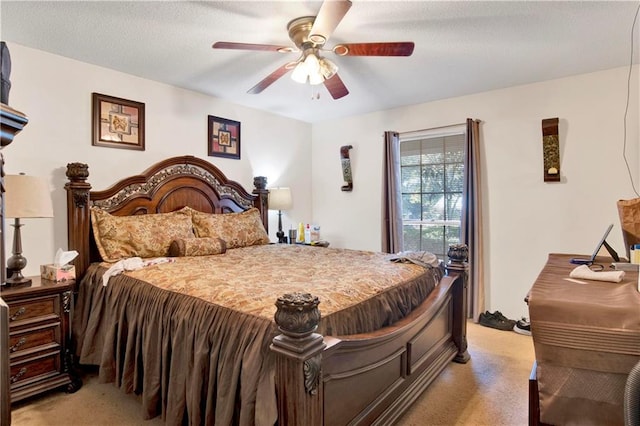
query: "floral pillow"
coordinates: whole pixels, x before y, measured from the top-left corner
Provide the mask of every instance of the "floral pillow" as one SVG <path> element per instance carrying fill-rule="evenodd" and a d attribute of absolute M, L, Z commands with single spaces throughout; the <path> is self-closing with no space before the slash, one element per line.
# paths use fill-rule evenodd
<path fill-rule="evenodd" d="M 191 214 L 185 209 L 170 213 L 148 214 L 125 216 L 114 216 L 100 208 L 91 207 L 91 222 L 98 250 L 103 260 L 109 262 L 115 262 L 124 258 L 133 257 L 151 258 L 151 257 L 168 256 L 170 243 L 176 239 L 185 239 L 194 238 Z"/>
<path fill-rule="evenodd" d="M 199 256 L 223 254 L 226 252 L 226 245 L 225 241 L 219 238 L 207 238 L 197 238 L 177 239 L 172 242 L 169 248 L 169 256 L 175 257 L 190 256 Z"/>
<path fill-rule="evenodd" d="M 197 237 L 201 238 L 206 237 L 219 238 L 225 241 L 228 249 L 256 245 L 268 244 L 270 241 L 267 233 L 261 220 L 259 209 L 252 208 L 243 212 L 236 213 L 214 214 L 204 213 L 190 209 L 195 233 Z"/>

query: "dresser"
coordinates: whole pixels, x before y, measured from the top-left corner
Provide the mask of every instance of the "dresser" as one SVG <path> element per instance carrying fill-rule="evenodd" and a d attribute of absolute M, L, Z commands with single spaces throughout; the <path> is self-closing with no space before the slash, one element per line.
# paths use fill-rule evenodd
<path fill-rule="evenodd" d="M 569 262 L 571 258 L 580 256 L 573 254 L 550 254 L 545 265 L 529 292 L 528 303 L 536 362 L 530 378 L 530 424 L 620 425 L 624 425 L 623 406 L 625 382 L 630 371 L 640 360 L 640 293 L 638 289 L 638 272 L 626 272 L 621 283 L 581 279 L 570 279 L 569 274 L 577 266 Z M 597 257 L 595 263 L 610 271 L 611 258 Z"/>
<path fill-rule="evenodd" d="M 10 391 L 12 403 L 48 390 L 64 387 L 70 393 L 80 388 L 80 382 L 73 373 L 70 346 L 70 314 L 72 309 L 75 280 L 54 282 L 31 276 L 32 282 L 31 286 L 3 287 L 0 291 L 0 296 L 9 307 L 9 339 Z"/>

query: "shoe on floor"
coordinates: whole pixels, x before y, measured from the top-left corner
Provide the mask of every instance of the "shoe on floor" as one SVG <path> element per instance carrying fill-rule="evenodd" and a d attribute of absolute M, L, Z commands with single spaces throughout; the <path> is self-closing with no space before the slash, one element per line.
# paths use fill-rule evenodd
<path fill-rule="evenodd" d="M 515 326 L 516 321 L 510 319 L 505 316 L 499 311 L 495 311 L 492 315 L 497 318 L 503 321 L 513 323 Z"/>
<path fill-rule="evenodd" d="M 516 322 L 515 320 L 510 319 L 505 316 L 499 311 L 495 311 L 492 315 L 501 321 L 502 321 L 510 325 L 512 325 L 511 329 L 515 326 Z"/>
<path fill-rule="evenodd" d="M 531 336 L 531 332 L 530 323 L 526 318 L 521 318 L 523 319 L 518 320 L 514 326 L 513 331 L 520 334 Z"/>
<path fill-rule="evenodd" d="M 516 323 L 516 322 L 505 317 L 498 311 L 491 313 L 487 311 L 485 313 L 481 313 L 479 317 L 479 322 L 481 325 L 501 330 L 509 331 L 512 330 Z"/>

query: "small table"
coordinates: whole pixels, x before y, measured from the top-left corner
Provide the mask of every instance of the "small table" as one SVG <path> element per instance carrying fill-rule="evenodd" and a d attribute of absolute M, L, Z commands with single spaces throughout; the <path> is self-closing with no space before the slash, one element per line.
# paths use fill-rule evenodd
<path fill-rule="evenodd" d="M 67 392 L 74 392 L 81 387 L 81 382 L 72 369 L 72 355 L 70 350 L 71 324 L 70 312 L 72 313 L 74 280 L 56 282 L 43 279 L 39 276 L 34 276 L 30 286 L 3 286 L 0 290 L 0 295 L 9 307 L 9 349 L 11 402 L 15 402 L 51 389 L 65 387 Z"/>
<path fill-rule="evenodd" d="M 623 281 L 619 283 L 579 279 L 586 284 L 565 280 L 576 266 L 569 262 L 570 258 L 580 256 L 571 254 L 550 254 L 547 262 L 530 290 L 528 298 L 531 327 L 537 364 L 535 376 L 531 377 L 538 389 L 538 395 L 530 395 L 530 425 L 540 421 L 553 424 L 624 424 L 623 409 L 624 386 L 629 372 L 640 359 L 640 293 L 638 289 L 638 272 L 626 271 Z M 606 270 L 610 270 L 611 258 L 597 257 L 596 263 L 602 264 Z M 535 401 L 538 397 L 540 418 L 532 421 L 535 416 Z"/>

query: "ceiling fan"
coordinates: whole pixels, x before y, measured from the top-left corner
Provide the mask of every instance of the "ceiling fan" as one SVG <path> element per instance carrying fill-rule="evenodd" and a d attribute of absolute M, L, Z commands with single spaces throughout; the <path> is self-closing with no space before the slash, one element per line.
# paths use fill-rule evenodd
<path fill-rule="evenodd" d="M 414 42 L 341 43 L 330 49 L 324 49 L 326 43 L 351 6 L 351 0 L 325 0 L 321 6 L 317 16 L 307 16 L 294 19 L 288 23 L 287 28 L 289 36 L 295 47 L 274 45 L 227 42 L 221 41 L 214 43 L 212 47 L 216 49 L 227 49 L 265 51 L 271 51 L 283 53 L 301 53 L 297 60 L 285 63 L 249 90 L 250 95 L 260 93 L 280 78 L 293 69 L 292 79 L 297 82 L 315 85 L 323 83 L 333 98 L 338 99 L 346 96 L 349 92 L 344 83 L 337 74 L 338 68 L 332 61 L 322 56 L 320 52 L 332 52 L 339 56 L 410 56 L 414 49 Z"/>

